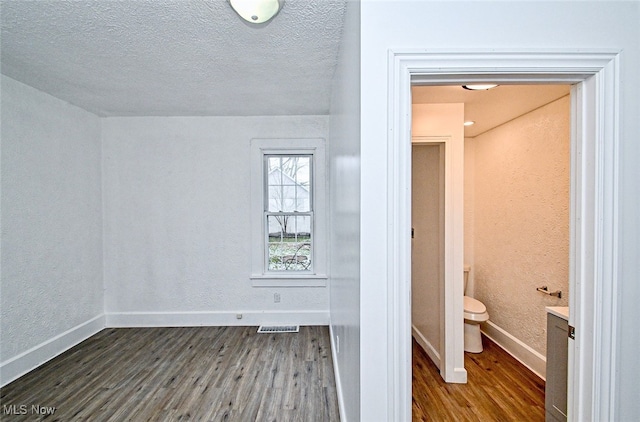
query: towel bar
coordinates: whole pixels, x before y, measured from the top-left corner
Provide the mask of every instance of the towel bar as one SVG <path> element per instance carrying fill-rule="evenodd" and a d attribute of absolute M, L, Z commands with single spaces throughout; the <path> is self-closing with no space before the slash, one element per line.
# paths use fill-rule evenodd
<path fill-rule="evenodd" d="M 536 288 L 536 290 L 551 296 L 555 296 L 559 298 L 563 297 L 562 296 L 562 292 L 559 290 L 552 292 L 549 291 L 547 287 L 548 286 L 544 286 Z"/>

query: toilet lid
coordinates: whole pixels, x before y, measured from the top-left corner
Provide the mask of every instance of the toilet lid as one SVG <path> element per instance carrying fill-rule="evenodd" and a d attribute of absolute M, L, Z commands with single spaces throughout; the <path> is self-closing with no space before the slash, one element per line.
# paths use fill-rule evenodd
<path fill-rule="evenodd" d="M 479 314 L 486 312 L 486 308 L 483 303 L 473 298 L 464 295 L 464 312 Z"/>

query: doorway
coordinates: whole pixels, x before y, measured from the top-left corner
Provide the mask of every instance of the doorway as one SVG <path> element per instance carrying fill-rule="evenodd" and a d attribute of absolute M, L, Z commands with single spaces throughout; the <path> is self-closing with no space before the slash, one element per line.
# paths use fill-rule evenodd
<path fill-rule="evenodd" d="M 411 305 L 412 335 L 440 371 L 441 376 L 446 379 L 445 365 L 441 365 L 445 338 L 444 321 L 444 230 L 444 143 L 413 143 L 412 147 L 412 267 L 411 271 L 412 287 Z"/>
<path fill-rule="evenodd" d="M 411 416 L 410 316 L 407 311 L 410 299 L 410 228 L 411 222 L 409 186 L 410 182 L 411 97 L 409 87 L 418 79 L 427 84 L 460 84 L 471 81 L 526 83 L 560 83 L 575 84 L 572 94 L 572 194 L 570 283 L 572 292 L 569 323 L 576 328 L 576 338 L 569 346 L 569 419 L 612 419 L 615 376 L 612 360 L 616 351 L 615 310 L 617 281 L 615 267 L 617 253 L 615 240 L 617 235 L 616 156 L 618 137 L 616 126 L 618 111 L 617 55 L 613 53 L 554 52 L 550 53 L 473 52 L 469 53 L 391 52 L 390 59 L 389 89 L 391 105 L 389 109 L 389 212 L 388 237 L 393 247 L 389 248 L 389 313 L 388 338 L 392 339 L 388 363 L 394 382 L 389 395 L 390 415 L 395 420 L 409 420 Z M 444 310 L 462 316 L 462 295 L 457 295 L 453 288 L 450 309 Z M 462 332 L 455 333 L 454 348 L 462 347 Z"/>
<path fill-rule="evenodd" d="M 532 372 L 526 378 L 532 386 L 530 400 L 524 396 L 514 409 L 520 411 L 530 403 L 538 403 L 530 409 L 532 419 L 544 406 L 545 342 L 546 317 L 545 306 L 567 307 L 568 290 L 570 98 L 568 85 L 501 85 L 488 91 L 468 91 L 459 86 L 412 86 L 412 284 L 411 297 L 413 337 L 439 369 L 441 338 L 439 332 L 445 326 L 441 320 L 443 281 L 439 271 L 442 266 L 442 206 L 444 195 L 440 190 L 442 144 L 424 136 L 437 133 L 453 133 L 465 121 L 474 120 L 477 125 L 464 127 L 464 270 L 474 269 L 478 275 L 474 289 L 473 280 L 465 281 L 465 296 L 474 297 L 487 307 L 491 319 L 483 324 L 484 355 L 464 355 L 464 366 L 469 376 L 470 387 L 451 387 L 450 393 L 466 407 L 486 408 L 487 404 L 475 401 L 479 395 L 471 393 L 482 384 L 501 385 L 505 392 L 515 387 L 514 378 L 527 371 L 522 364 Z M 433 373 L 433 365 L 425 365 L 421 354 L 414 350 L 414 365 L 414 411 L 427 416 L 440 407 L 430 400 L 424 402 L 423 383 L 416 383 L 416 379 L 433 380 L 424 371 Z M 498 346 L 512 354 L 492 370 L 478 377 L 478 360 L 493 365 L 495 357 L 507 355 L 494 353 Z M 562 297 L 548 296 L 536 291 L 542 281 L 552 289 L 562 289 Z M 501 368 L 517 368 L 514 373 L 500 376 Z M 512 390 L 513 396 L 521 397 L 522 387 Z M 444 123 L 447 117 L 453 121 L 451 129 Z M 465 105 L 462 113 L 456 113 L 459 104 Z"/>
<path fill-rule="evenodd" d="M 430 312 L 428 323 L 421 321 L 411 329 L 431 353 L 430 355 L 437 364 L 444 381 L 452 383 L 466 383 L 467 375 L 464 365 L 463 343 L 458 343 L 461 339 L 458 334 L 462 331 L 462 313 L 456 314 L 451 311 L 456 304 L 462 297 L 463 273 L 457 269 L 463 267 L 464 237 L 463 233 L 464 219 L 463 179 L 464 175 L 464 133 L 463 128 L 464 106 L 460 103 L 434 105 L 424 104 L 420 105 L 420 111 L 433 117 L 427 120 L 414 120 L 411 143 L 412 148 L 431 148 L 434 161 L 438 159 L 437 172 L 439 181 L 436 187 L 438 200 L 431 198 L 424 202 L 436 203 L 438 210 L 438 224 L 430 229 L 437 229 L 439 234 L 436 240 L 427 233 L 428 227 L 418 227 L 412 246 L 430 249 L 437 249 L 437 274 L 422 274 L 426 281 L 437 279 L 438 285 L 422 291 L 418 288 L 415 295 L 420 295 L 424 298 L 430 297 L 429 306 L 436 309 Z M 420 261 L 412 263 L 416 270 L 420 270 Z M 435 316 L 438 317 L 437 325 L 433 326 Z M 423 245 L 425 241 L 432 244 Z"/>
<path fill-rule="evenodd" d="M 439 367 L 439 342 L 432 325 L 438 326 L 441 306 L 434 299 L 443 289 L 434 272 L 443 260 L 435 261 L 433 252 L 440 246 L 425 219 L 433 219 L 437 196 L 432 192 L 438 164 L 419 150 L 434 148 L 434 134 L 450 134 L 459 138 L 464 145 L 464 173 L 456 189 L 464 190 L 464 237 L 465 295 L 480 300 L 489 310 L 490 321 L 482 324 L 483 332 L 541 377 L 545 377 L 545 306 L 568 307 L 569 205 L 570 85 L 502 85 L 486 90 L 469 90 L 459 86 L 412 86 L 412 229 L 415 233 L 412 240 L 412 333 Z M 561 291 L 560 297 L 548 296 L 535 290 L 545 284 L 552 291 Z M 424 240 L 433 239 L 429 248 L 424 250 Z M 476 124 L 464 126 L 464 133 L 460 128 L 469 121 Z M 417 225 L 427 226 L 417 231 Z"/>

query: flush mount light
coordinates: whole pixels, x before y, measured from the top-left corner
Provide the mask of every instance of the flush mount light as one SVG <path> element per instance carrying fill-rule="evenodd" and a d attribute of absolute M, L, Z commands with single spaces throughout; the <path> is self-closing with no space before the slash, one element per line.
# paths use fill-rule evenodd
<path fill-rule="evenodd" d="M 465 126 L 471 126 L 475 124 L 475 121 L 466 121 L 462 124 Z"/>
<path fill-rule="evenodd" d="M 241 17 L 248 22 L 257 24 L 266 22 L 273 18 L 280 10 L 283 6 L 284 0 L 228 0 L 231 6 L 236 12 Z"/>
<path fill-rule="evenodd" d="M 494 88 L 498 86 L 497 84 L 470 84 L 466 85 L 463 85 L 462 88 L 469 90 L 488 90 Z"/>

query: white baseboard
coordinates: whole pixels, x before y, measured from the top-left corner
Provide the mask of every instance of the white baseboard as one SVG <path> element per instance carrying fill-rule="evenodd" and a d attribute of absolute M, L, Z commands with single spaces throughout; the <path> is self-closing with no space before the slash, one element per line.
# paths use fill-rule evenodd
<path fill-rule="evenodd" d="M 486 336 L 537 375 L 544 380 L 546 379 L 546 357 L 536 351 L 503 329 L 496 325 L 490 321 L 481 324 L 481 330 Z"/>
<path fill-rule="evenodd" d="M 105 315 L 99 315 L 50 339 L 49 339 L 30 349 L 0 364 L 0 386 L 4 386 L 57 356 L 105 328 Z"/>
<path fill-rule="evenodd" d="M 439 353 L 419 330 L 415 325 L 412 325 L 412 334 L 416 341 L 423 349 L 434 363 L 439 370 L 440 368 L 441 361 Z"/>
<path fill-rule="evenodd" d="M 467 384 L 468 380 L 468 375 L 467 370 L 463 367 L 455 367 L 453 370 L 453 375 L 451 379 L 450 380 L 446 380 L 447 383 L 466 384 Z"/>
<path fill-rule="evenodd" d="M 343 422 L 347 422 L 346 412 L 343 393 L 342 384 L 337 357 L 337 348 L 334 342 L 333 324 L 329 324 L 330 337 L 331 341 L 331 348 L 333 363 L 335 383 L 336 383 L 336 390 L 338 402 L 340 421 Z"/>
<path fill-rule="evenodd" d="M 234 312 L 132 312 L 106 313 L 106 327 L 114 328 L 119 327 L 170 327 L 193 326 L 250 326 L 284 324 L 311 325 L 329 325 L 329 311 L 240 311 Z M 243 315 L 239 320 L 238 315 Z"/>

